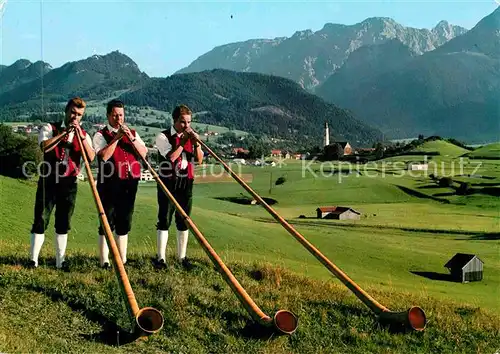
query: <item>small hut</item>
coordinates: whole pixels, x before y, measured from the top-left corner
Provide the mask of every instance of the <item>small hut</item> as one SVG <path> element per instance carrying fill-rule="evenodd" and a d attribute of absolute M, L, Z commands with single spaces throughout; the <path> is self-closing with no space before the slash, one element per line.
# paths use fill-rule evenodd
<path fill-rule="evenodd" d="M 339 206 L 329 206 L 327 207 L 318 207 L 316 210 L 317 214 L 317 218 L 323 219 L 327 219 L 348 220 L 348 219 L 355 220 L 360 220 L 360 212 L 356 211 L 352 208 Z"/>
<path fill-rule="evenodd" d="M 483 266 L 484 262 L 479 259 L 476 255 L 471 254 L 457 253 L 443 266 L 450 271 L 451 276 L 454 281 L 465 283 L 471 281 L 478 281 L 482 280 L 483 276 Z"/>

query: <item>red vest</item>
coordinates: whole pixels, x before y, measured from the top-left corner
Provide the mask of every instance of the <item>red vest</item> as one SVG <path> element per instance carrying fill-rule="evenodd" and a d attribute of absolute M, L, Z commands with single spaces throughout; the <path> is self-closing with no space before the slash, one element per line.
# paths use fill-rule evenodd
<path fill-rule="evenodd" d="M 69 135 L 66 135 L 55 147 L 54 149 L 44 154 L 44 160 L 50 164 L 51 169 L 50 174 L 55 176 L 57 174 L 63 177 L 76 177 L 80 172 L 80 166 L 82 150 L 78 141 L 78 138 L 74 135 L 73 139 L 71 144 L 68 144 Z M 53 131 L 53 136 L 57 135 L 62 131 L 61 127 L 62 123 L 50 123 Z M 82 128 L 83 136 L 84 140 L 86 136 L 86 133 Z M 66 160 L 67 149 L 69 153 Z"/>
<path fill-rule="evenodd" d="M 177 158 L 175 162 L 172 163 L 171 164 L 168 153 L 166 158 L 159 154 L 160 170 L 160 175 L 164 177 L 171 178 L 180 178 L 182 177 L 190 179 L 194 179 L 194 165 L 193 161 L 194 157 L 194 148 L 191 140 L 188 140 L 183 147 L 183 153 L 185 153 L 188 163 L 187 168 L 181 169 L 182 158 L 182 154 Z M 180 144 L 180 137 L 176 134 L 171 136 L 170 129 L 168 129 L 162 132 L 167 138 L 169 142 L 172 147 L 172 151 L 176 149 Z"/>
<path fill-rule="evenodd" d="M 102 166 L 99 167 L 100 172 L 104 173 L 105 178 L 108 178 L 112 176 L 122 179 L 139 179 L 141 174 L 141 165 L 139 161 L 133 144 L 127 136 L 123 136 L 118 142 L 113 154 L 109 160 L 105 162 L 102 162 Z M 103 136 L 108 144 L 111 142 L 116 133 L 111 132 L 106 126 L 105 128 L 99 131 Z M 136 137 L 136 131 L 131 129 L 132 136 Z M 109 164 L 111 159 L 112 166 Z"/>

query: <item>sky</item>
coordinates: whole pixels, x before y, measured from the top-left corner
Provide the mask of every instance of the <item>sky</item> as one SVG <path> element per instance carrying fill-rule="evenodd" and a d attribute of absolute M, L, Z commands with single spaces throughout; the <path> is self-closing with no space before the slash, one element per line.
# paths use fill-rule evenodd
<path fill-rule="evenodd" d="M 0 23 L 0 64 L 9 65 L 21 58 L 32 61 L 43 60 L 56 68 L 67 62 L 80 60 L 96 54 L 103 55 L 115 50 L 127 55 L 136 62 L 141 70 L 154 77 L 166 77 L 187 66 L 195 59 L 219 45 L 256 38 L 290 37 L 298 30 L 319 30 L 327 23 L 356 24 L 370 17 L 390 17 L 405 26 L 431 29 L 441 20 L 470 29 L 483 18 L 495 10 L 500 0 L 450 1 L 395 1 L 385 0 L 373 1 L 200 1 L 136 0 L 132 1 L 60 0 L 7 0 Z"/>

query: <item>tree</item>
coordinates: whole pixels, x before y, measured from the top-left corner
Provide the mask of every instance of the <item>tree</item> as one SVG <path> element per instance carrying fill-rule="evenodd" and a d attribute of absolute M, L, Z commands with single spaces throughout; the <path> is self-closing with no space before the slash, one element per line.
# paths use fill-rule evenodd
<path fill-rule="evenodd" d="M 342 157 L 344 156 L 344 151 L 342 147 L 339 143 L 335 143 L 329 145 L 324 148 L 324 152 L 323 156 L 325 160 L 338 160 Z"/>
<path fill-rule="evenodd" d="M 452 187 L 453 185 L 453 181 L 451 177 L 442 177 L 439 181 L 439 186 L 442 187 Z"/>
<path fill-rule="evenodd" d="M 0 174 L 5 176 L 17 178 L 26 178 L 30 175 L 37 172 L 36 171 L 38 164 L 41 160 L 42 156 L 37 140 L 37 136 L 23 136 L 12 131 L 11 127 L 1 124 L 0 125 Z M 23 165 L 28 162 L 33 162 L 26 165 L 23 172 Z"/>
<path fill-rule="evenodd" d="M 262 142 L 257 141 L 252 143 L 249 148 L 249 152 L 248 157 L 251 158 L 257 159 L 267 155 L 267 150 L 265 146 Z"/>

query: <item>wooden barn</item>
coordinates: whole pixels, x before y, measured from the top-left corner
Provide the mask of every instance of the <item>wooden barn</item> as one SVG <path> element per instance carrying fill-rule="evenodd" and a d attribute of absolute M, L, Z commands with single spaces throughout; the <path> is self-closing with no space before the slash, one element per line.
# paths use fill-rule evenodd
<path fill-rule="evenodd" d="M 462 282 L 463 283 L 473 281 L 478 281 L 482 280 L 483 276 L 483 263 L 476 255 L 470 254 L 457 253 L 443 266 L 449 269 L 451 276 L 454 281 Z"/>
<path fill-rule="evenodd" d="M 336 206 L 329 206 L 327 207 L 318 207 L 316 210 L 317 214 L 317 218 L 322 219 L 327 219 L 348 220 L 359 220 L 361 213 L 353 209 L 348 207 Z"/>

